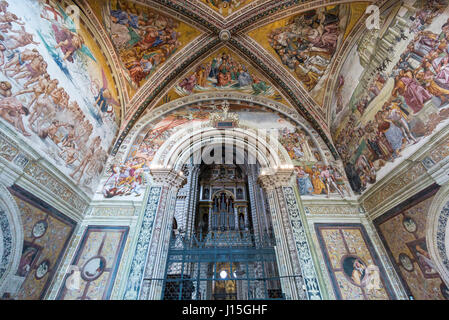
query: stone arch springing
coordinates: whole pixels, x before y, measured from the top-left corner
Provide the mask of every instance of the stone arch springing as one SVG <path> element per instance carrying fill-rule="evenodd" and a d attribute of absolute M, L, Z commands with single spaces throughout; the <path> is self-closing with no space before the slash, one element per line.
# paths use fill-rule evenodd
<path fill-rule="evenodd" d="M 0 254 L 0 296 L 9 291 L 8 283 L 11 277 L 15 275 L 21 258 L 24 238 L 23 229 L 20 212 L 15 201 L 6 187 L 0 184 L 0 242 L 2 240 Z"/>

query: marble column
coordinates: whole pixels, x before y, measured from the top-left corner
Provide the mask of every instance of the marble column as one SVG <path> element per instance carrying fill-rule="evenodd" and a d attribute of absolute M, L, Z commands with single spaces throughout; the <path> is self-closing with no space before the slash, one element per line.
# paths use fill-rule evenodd
<path fill-rule="evenodd" d="M 185 177 L 174 171 L 166 170 L 152 170 L 151 174 L 153 178 L 154 184 L 160 185 L 166 192 L 165 197 L 162 195 L 155 222 L 145 274 L 145 279 L 156 279 L 156 280 L 145 282 L 140 297 L 141 300 L 156 300 L 161 299 L 163 281 L 159 280 L 164 278 L 172 226 L 172 222 L 175 210 L 176 197 L 179 190 L 186 181 Z"/>
<path fill-rule="evenodd" d="M 153 183 L 150 188 L 150 193 L 145 211 L 154 211 L 152 220 L 143 220 L 134 258 L 132 263 L 137 269 L 144 268 L 143 276 L 147 281 L 142 281 L 142 275 L 131 270 L 128 282 L 135 282 L 135 286 L 127 289 L 124 298 L 129 299 L 154 300 L 161 298 L 163 281 L 166 265 L 168 251 L 177 195 L 178 191 L 186 181 L 185 177 L 174 170 L 162 169 L 160 170 L 151 170 L 151 174 L 153 178 Z"/>
<path fill-rule="evenodd" d="M 274 175 L 260 175 L 259 180 L 267 195 L 269 211 L 270 211 L 276 242 L 276 251 L 279 273 L 281 277 L 281 285 L 286 298 L 294 300 L 317 299 L 321 299 L 321 295 L 317 278 L 307 239 L 305 236 L 304 228 L 299 213 L 299 208 L 294 195 L 291 183 L 293 172 L 294 171 L 287 169 L 277 171 Z"/>
<path fill-rule="evenodd" d="M 195 223 L 195 217 L 198 200 L 200 195 L 198 193 L 198 181 L 200 170 L 199 165 L 188 165 L 189 174 L 187 182 L 188 188 L 188 193 L 187 197 L 185 201 L 184 211 L 186 215 L 187 220 L 186 225 L 186 237 L 190 239 L 194 231 Z"/>
<path fill-rule="evenodd" d="M 295 279 L 301 280 L 301 271 L 299 267 L 299 263 L 294 263 L 297 259 L 296 248 L 292 247 L 293 242 L 291 238 L 291 225 L 284 223 L 283 216 L 287 216 L 285 202 L 283 198 L 283 194 L 282 187 L 288 185 L 292 172 L 278 173 L 271 175 L 260 175 L 259 182 L 264 189 L 267 195 L 269 206 L 269 210 L 271 215 L 276 242 L 276 254 L 278 265 L 279 274 L 281 278 L 281 286 L 286 299 L 291 300 L 302 300 L 306 299 L 301 283 L 298 283 Z"/>

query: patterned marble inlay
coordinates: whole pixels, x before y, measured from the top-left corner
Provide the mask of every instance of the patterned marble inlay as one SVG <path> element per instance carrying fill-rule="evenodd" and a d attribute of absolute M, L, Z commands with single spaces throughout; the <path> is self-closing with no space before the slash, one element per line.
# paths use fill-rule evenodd
<path fill-rule="evenodd" d="M 448 201 L 443 208 L 439 216 L 438 222 L 437 237 L 437 246 L 438 252 L 446 269 L 449 270 L 449 260 L 448 260 L 446 244 L 445 245 L 446 235 L 447 225 L 449 214 L 449 201 Z"/>
<path fill-rule="evenodd" d="M 0 227 L 2 238 L 2 254 L 0 262 L 0 280 L 5 273 L 8 263 L 10 262 L 10 258 L 12 245 L 12 237 L 8 219 L 6 214 L 4 210 L 0 209 Z"/>
<path fill-rule="evenodd" d="M 148 199 L 140 231 L 138 238 L 135 252 L 132 261 L 126 289 L 124 296 L 124 300 L 137 300 L 138 298 L 143 276 L 145 266 L 148 254 L 149 244 L 150 244 L 154 221 L 158 207 L 160 196 L 162 189 L 161 187 L 151 187 Z"/>
<path fill-rule="evenodd" d="M 307 295 L 310 300 L 321 300 L 322 296 L 320 291 L 319 284 L 309 246 L 300 214 L 293 189 L 292 187 L 283 187 L 284 193 L 287 204 L 287 208 L 289 213 L 296 245 L 299 257 L 307 292 Z"/>

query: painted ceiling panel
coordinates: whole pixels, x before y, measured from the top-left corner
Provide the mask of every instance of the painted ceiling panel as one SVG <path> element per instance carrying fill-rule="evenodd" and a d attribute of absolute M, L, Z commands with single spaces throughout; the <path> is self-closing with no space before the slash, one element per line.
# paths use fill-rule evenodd
<path fill-rule="evenodd" d="M 322 104 L 328 77 L 328 69 L 344 39 L 350 32 L 366 9 L 367 2 L 360 2 L 347 5 L 333 5 L 301 13 L 273 22 L 249 32 L 248 35 L 255 40 L 280 63 L 292 73 L 300 83 L 318 103 Z"/>
<path fill-rule="evenodd" d="M 128 83 L 127 87 L 129 97 L 133 96 L 157 70 L 175 54 L 200 35 L 201 31 L 175 18 L 154 9 L 150 6 L 138 4 L 130 1 L 114 0 L 104 0 L 100 1 L 90 1 L 90 4 L 103 23 L 120 58 L 123 70 Z"/>
<path fill-rule="evenodd" d="M 209 6 L 209 7 L 218 12 L 224 17 L 226 17 L 239 10 L 253 1 L 254 0 L 201 0 L 201 1 Z"/>
<path fill-rule="evenodd" d="M 178 82 L 157 105 L 162 105 L 170 101 L 183 97 L 198 93 L 203 93 L 216 91 L 242 93 L 258 96 L 262 96 L 282 103 L 291 107 L 285 99 L 268 80 L 249 63 L 243 59 L 235 52 L 226 46 L 213 53 L 179 78 Z"/>

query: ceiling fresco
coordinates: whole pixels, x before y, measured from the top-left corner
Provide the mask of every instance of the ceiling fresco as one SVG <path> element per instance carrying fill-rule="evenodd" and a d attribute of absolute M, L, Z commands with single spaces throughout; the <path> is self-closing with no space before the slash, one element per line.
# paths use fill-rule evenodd
<path fill-rule="evenodd" d="M 297 109 L 316 129 L 328 145 L 332 153 L 338 157 L 335 149 L 330 140 L 331 135 L 326 120 L 327 114 L 313 98 L 321 101 L 326 82 L 326 71 L 331 63 L 333 56 L 348 30 L 354 26 L 363 9 L 359 1 L 353 5 L 332 5 L 332 0 L 326 7 L 301 13 L 308 5 L 304 2 L 281 3 L 274 1 L 255 1 L 250 10 L 232 10 L 232 20 L 227 21 L 224 16 L 231 13 L 222 10 L 223 20 L 217 14 L 216 7 L 241 9 L 250 3 L 249 1 L 201 3 L 193 1 L 179 2 L 151 0 L 141 1 L 99 1 L 83 0 L 98 21 L 114 48 L 127 89 L 127 98 L 125 121 L 122 125 L 119 138 L 113 150 L 114 155 L 117 149 L 138 118 L 147 108 L 152 110 L 159 105 L 161 101 L 168 101 L 191 94 L 214 90 L 240 92 L 268 97 Z M 286 25 L 293 28 L 294 17 L 303 17 L 304 21 L 299 23 L 309 24 L 310 33 L 319 32 L 313 54 L 307 50 L 308 66 L 313 69 L 320 64 L 319 68 L 313 72 L 308 73 L 309 81 L 302 82 L 296 76 L 296 81 L 287 80 L 274 69 L 274 65 L 284 67 L 278 54 L 268 42 L 272 33 Z M 233 62 L 241 59 L 252 62 L 246 79 L 238 73 L 230 72 L 231 81 L 226 80 L 226 74 L 219 84 L 216 78 L 201 75 L 213 64 L 214 58 L 217 62 L 221 57 L 213 57 L 211 61 L 204 61 L 208 52 L 215 52 L 217 47 L 222 47 L 227 40 L 236 54 L 230 58 Z M 242 41 L 246 34 L 229 34 L 227 30 L 249 29 L 247 21 L 256 21 L 266 17 L 267 12 L 280 14 L 289 8 L 289 17 L 275 26 L 266 28 L 265 33 L 257 31 L 268 45 L 257 48 L 248 48 Z M 249 64 L 240 62 L 235 67 L 248 68 Z M 200 69 L 192 71 L 192 66 Z M 292 15 L 296 9 L 300 12 Z M 313 22 L 306 19 L 312 18 Z"/>
<path fill-rule="evenodd" d="M 223 16 L 226 17 L 234 13 L 245 6 L 253 1 L 254 0 L 202 0 L 200 1 L 208 5 L 209 7 L 218 12 Z"/>
<path fill-rule="evenodd" d="M 158 102 L 157 107 L 176 99 L 200 93 L 217 92 L 241 93 L 268 98 L 286 105 L 292 108 L 290 104 L 268 80 L 248 62 L 228 47 L 222 47 L 195 66 L 191 70 L 179 77 L 179 80 L 169 92 Z"/>
<path fill-rule="evenodd" d="M 103 0 L 101 1 L 91 1 L 97 14 L 101 16 L 101 20 L 105 29 L 108 34 L 119 57 L 128 85 L 129 96 L 132 97 L 139 88 L 173 55 L 184 47 L 191 41 L 200 35 L 201 31 L 175 18 L 147 6 L 128 1 L 118 0 Z"/>
<path fill-rule="evenodd" d="M 264 48 L 274 58 L 289 70 L 317 102 L 322 103 L 328 77 L 328 70 L 339 47 L 360 18 L 365 12 L 368 2 L 359 2 L 347 5 L 339 5 L 323 7 L 288 17 L 249 31 L 248 35 Z"/>

